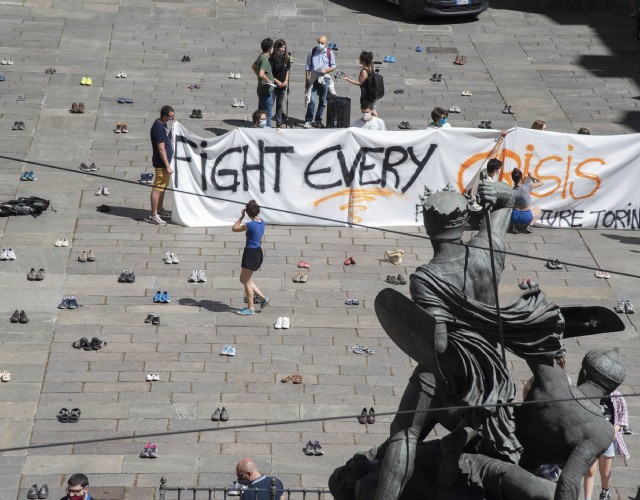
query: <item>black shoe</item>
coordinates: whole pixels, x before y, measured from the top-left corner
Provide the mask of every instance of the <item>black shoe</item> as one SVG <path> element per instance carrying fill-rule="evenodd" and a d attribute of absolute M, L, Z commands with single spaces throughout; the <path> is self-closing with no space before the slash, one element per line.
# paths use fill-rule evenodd
<path fill-rule="evenodd" d="M 152 321 L 151 320 L 152 325 L 156 326 L 160 325 L 160 316 L 156 314 L 156 315 L 153 316 Z"/>
<path fill-rule="evenodd" d="M 196 118 L 197 118 L 197 110 L 195 109 L 194 108 L 189 116 L 189 117 L 193 119 Z"/>
<path fill-rule="evenodd" d="M 126 276 L 126 282 L 129 283 L 135 283 L 136 279 L 135 274 L 133 271 L 130 271 Z"/>
<path fill-rule="evenodd" d="M 39 499 L 44 499 L 48 498 L 49 494 L 49 490 L 47 485 L 45 484 L 38 490 L 37 497 Z"/>
<path fill-rule="evenodd" d="M 30 272 L 27 275 L 27 280 L 31 281 L 35 281 L 36 279 L 36 272 L 34 268 L 31 268 Z"/>
<path fill-rule="evenodd" d="M 144 323 L 151 323 L 153 319 L 156 315 L 153 313 L 149 313 L 147 317 L 144 321 Z"/>
<path fill-rule="evenodd" d="M 320 129 L 325 128 L 322 122 L 320 121 L 316 121 L 313 126 Z"/>
<path fill-rule="evenodd" d="M 18 323 L 19 321 L 20 316 L 20 312 L 19 310 L 15 310 L 13 314 L 10 318 L 10 321 L 13 323 Z"/>
<path fill-rule="evenodd" d="M 19 122 L 15 121 L 12 127 L 12 130 L 17 131 L 15 130 L 19 130 Z"/>
<path fill-rule="evenodd" d="M 24 324 L 28 323 L 29 321 L 29 320 L 24 310 L 22 310 L 19 315 L 19 323 Z"/>
<path fill-rule="evenodd" d="M 37 499 L 38 497 L 38 489 L 36 484 L 35 484 L 28 490 L 27 494 L 27 498 L 30 499 Z"/>
<path fill-rule="evenodd" d="M 185 55 L 184 54 L 181 60 L 181 62 L 187 62 L 187 58 L 186 60 L 187 56 Z"/>
<path fill-rule="evenodd" d="M 225 422 L 229 420 L 229 416 L 225 407 L 223 407 L 220 414 L 220 421 L 221 421 Z"/>
<path fill-rule="evenodd" d="M 213 414 L 212 413 L 211 420 L 214 421 L 219 421 L 221 416 L 221 412 L 220 408 L 217 408 Z"/>
<path fill-rule="evenodd" d="M 203 118 L 203 114 L 201 110 L 199 109 L 197 109 L 196 112 L 196 118 L 201 119 Z"/>
<path fill-rule="evenodd" d="M 24 122 L 20 121 L 19 123 L 18 121 L 18 130 L 25 130 L 26 127 L 25 126 Z"/>
<path fill-rule="evenodd" d="M 364 407 L 361 412 L 360 416 L 358 418 L 358 422 L 361 424 L 365 424 L 367 421 L 367 411 L 366 407 Z"/>
<path fill-rule="evenodd" d="M 88 351 L 94 350 L 93 349 L 90 342 L 89 341 L 86 337 L 84 337 L 80 339 L 80 346 L 83 350 Z"/>
<path fill-rule="evenodd" d="M 44 269 L 40 268 L 36 274 L 36 281 L 40 281 L 44 280 L 45 274 L 45 273 Z"/>
<path fill-rule="evenodd" d="M 92 350 L 98 350 L 102 348 L 106 343 L 96 337 L 93 337 L 90 343 Z"/>
<path fill-rule="evenodd" d="M 127 281 L 127 277 L 128 271 L 124 270 L 121 274 L 118 279 L 118 282 L 122 283 L 126 283 Z"/>
<path fill-rule="evenodd" d="M 370 424 L 375 424 L 375 411 L 373 407 L 371 407 L 368 414 L 367 419 L 367 423 Z"/>

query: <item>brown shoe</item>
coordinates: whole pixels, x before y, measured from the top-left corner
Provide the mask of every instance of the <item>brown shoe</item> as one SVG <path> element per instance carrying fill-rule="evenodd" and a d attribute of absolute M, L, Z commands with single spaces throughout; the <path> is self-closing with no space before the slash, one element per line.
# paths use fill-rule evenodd
<path fill-rule="evenodd" d="M 80 102 L 78 105 L 78 113 L 85 113 L 85 107 L 84 103 Z"/>
<path fill-rule="evenodd" d="M 114 133 L 121 133 L 122 131 L 122 122 L 117 122 L 116 124 L 116 128 L 114 129 Z"/>
<path fill-rule="evenodd" d="M 125 122 L 123 122 L 121 126 L 121 132 L 124 133 L 129 133 L 129 128 L 128 130 L 127 123 Z"/>
<path fill-rule="evenodd" d="M 72 105 L 70 111 L 72 113 L 78 113 L 78 104 L 76 103 L 72 103 Z"/>

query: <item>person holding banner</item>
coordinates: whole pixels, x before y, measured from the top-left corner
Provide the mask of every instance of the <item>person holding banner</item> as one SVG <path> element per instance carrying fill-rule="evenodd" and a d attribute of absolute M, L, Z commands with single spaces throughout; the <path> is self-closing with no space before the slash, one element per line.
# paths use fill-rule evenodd
<path fill-rule="evenodd" d="M 514 207 L 511 216 L 511 220 L 514 230 L 520 230 L 521 228 L 528 233 L 532 233 L 532 226 L 540 216 L 542 210 L 538 207 L 531 208 L 531 190 L 543 186 L 543 182 L 528 175 L 523 182 L 522 179 L 522 173 L 518 168 L 514 168 L 511 174 L 513 183 L 514 199 Z"/>
<path fill-rule="evenodd" d="M 254 272 L 259 270 L 263 261 L 263 252 L 260 244 L 264 241 L 265 222 L 257 216 L 260 214 L 260 208 L 255 200 L 250 200 L 242 210 L 240 218 L 236 221 L 232 228 L 232 232 L 246 232 L 246 243 L 242 258 L 240 280 L 244 288 L 248 306 L 235 312 L 240 315 L 251 315 L 255 314 L 253 297 L 257 295 L 260 299 L 260 308 L 262 309 L 269 304 L 269 298 L 263 295 L 253 281 L 252 277 Z M 251 220 L 245 223 L 241 223 L 244 219 L 246 214 Z"/>

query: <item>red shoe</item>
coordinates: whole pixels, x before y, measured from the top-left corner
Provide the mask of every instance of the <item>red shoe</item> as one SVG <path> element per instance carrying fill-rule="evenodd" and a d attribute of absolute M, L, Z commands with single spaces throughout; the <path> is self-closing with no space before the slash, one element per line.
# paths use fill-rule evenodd
<path fill-rule="evenodd" d="M 350 258 L 349 256 L 350 263 L 353 265 L 357 264 L 356 263 L 356 262 L 353 256 L 351 256 Z"/>

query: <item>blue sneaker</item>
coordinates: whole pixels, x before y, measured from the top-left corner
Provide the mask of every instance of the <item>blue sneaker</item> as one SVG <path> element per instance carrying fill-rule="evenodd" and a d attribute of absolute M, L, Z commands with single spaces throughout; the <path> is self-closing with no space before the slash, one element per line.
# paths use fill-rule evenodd
<path fill-rule="evenodd" d="M 161 295 L 161 302 L 164 303 L 170 303 L 171 300 L 167 291 L 164 291 Z"/>
<path fill-rule="evenodd" d="M 74 309 L 79 307 L 79 305 L 75 296 L 71 296 L 69 299 L 67 307 L 69 309 Z"/>
<path fill-rule="evenodd" d="M 69 302 L 70 298 L 68 297 L 64 297 L 60 304 L 58 306 L 59 309 L 67 309 L 68 307 Z"/>
<path fill-rule="evenodd" d="M 241 315 L 253 315 L 256 313 L 255 310 L 244 308 L 245 309 L 238 310 L 237 309 L 236 314 Z"/>
<path fill-rule="evenodd" d="M 269 302 L 269 298 L 266 296 L 261 300 L 260 305 L 261 309 L 264 309 L 267 305 L 268 307 Z"/>
<path fill-rule="evenodd" d="M 158 290 L 153 298 L 153 302 L 156 303 L 161 303 L 162 301 L 162 292 Z"/>
<path fill-rule="evenodd" d="M 389 59 L 388 63 L 389 62 L 390 63 L 394 63 L 396 62 L 396 58 L 394 56 L 390 56 Z"/>

